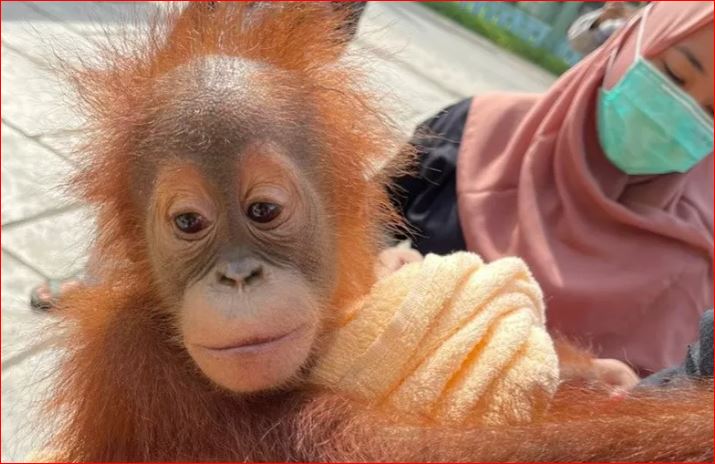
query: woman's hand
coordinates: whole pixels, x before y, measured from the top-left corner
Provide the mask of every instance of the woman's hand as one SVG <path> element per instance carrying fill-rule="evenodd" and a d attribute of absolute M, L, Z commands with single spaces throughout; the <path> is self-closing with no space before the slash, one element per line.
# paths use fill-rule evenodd
<path fill-rule="evenodd" d="M 409 263 L 422 261 L 423 257 L 420 253 L 413 249 L 398 246 L 384 250 L 378 255 L 378 259 L 375 267 L 375 271 L 378 279 L 381 279 L 395 272 L 405 265 Z"/>
<path fill-rule="evenodd" d="M 561 378 L 563 382 L 579 384 L 589 387 L 604 388 L 616 395 L 622 394 L 630 390 L 638 384 L 640 379 L 633 369 L 623 362 L 615 359 L 593 357 L 592 353 L 560 337 L 554 336 L 554 344 L 560 363 Z"/>
<path fill-rule="evenodd" d="M 613 389 L 615 393 L 628 391 L 632 389 L 635 385 L 639 383 L 640 379 L 633 369 L 623 362 L 615 359 L 603 358 L 599 358 L 592 361 L 595 376 L 597 380 Z"/>

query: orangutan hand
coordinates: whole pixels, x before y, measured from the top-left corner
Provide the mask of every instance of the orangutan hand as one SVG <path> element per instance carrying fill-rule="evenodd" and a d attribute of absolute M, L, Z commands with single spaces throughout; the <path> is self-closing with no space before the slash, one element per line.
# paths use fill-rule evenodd
<path fill-rule="evenodd" d="M 406 264 L 421 261 L 424 257 L 414 249 L 401 247 L 393 247 L 382 251 L 378 256 L 378 259 L 375 267 L 375 271 L 378 279 L 381 279 L 393 273 Z"/>

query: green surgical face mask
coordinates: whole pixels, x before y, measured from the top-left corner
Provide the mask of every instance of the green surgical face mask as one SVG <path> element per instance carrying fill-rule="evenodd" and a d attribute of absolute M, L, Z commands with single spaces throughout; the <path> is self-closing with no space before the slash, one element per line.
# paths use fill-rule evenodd
<path fill-rule="evenodd" d="M 690 95 L 685 92 L 655 66 L 641 56 L 641 41 L 648 11 L 643 12 L 637 38 L 636 59 L 617 84 L 610 90 L 601 88 L 598 101 L 597 127 L 600 143 L 608 159 L 623 172 L 630 175 L 646 175 L 678 172 L 683 173 L 689 170 L 704 158 L 713 152 L 713 120 Z"/>

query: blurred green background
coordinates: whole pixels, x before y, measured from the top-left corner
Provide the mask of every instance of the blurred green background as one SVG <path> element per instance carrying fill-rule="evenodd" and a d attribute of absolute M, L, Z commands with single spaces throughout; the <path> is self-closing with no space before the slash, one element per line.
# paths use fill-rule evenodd
<path fill-rule="evenodd" d="M 576 1 L 554 2 L 518 1 L 516 2 L 419 2 L 422 6 L 429 8 L 456 22 L 502 47 L 538 65 L 551 73 L 559 75 L 582 58 L 580 54 L 571 49 L 567 40 L 567 29 L 580 16 L 603 6 L 605 2 L 582 2 Z M 646 2 L 627 2 L 636 5 Z"/>

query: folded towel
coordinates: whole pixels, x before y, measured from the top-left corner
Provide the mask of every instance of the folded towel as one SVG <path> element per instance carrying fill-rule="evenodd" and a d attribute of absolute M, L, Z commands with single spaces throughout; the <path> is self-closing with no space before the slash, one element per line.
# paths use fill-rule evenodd
<path fill-rule="evenodd" d="M 312 378 L 318 384 L 381 407 L 411 416 L 422 422 L 458 425 L 467 423 L 490 424 L 519 423 L 530 421 L 547 406 L 558 385 L 558 362 L 552 341 L 545 329 L 544 305 L 541 291 L 524 262 L 516 258 L 507 258 L 486 264 L 475 254 L 463 252 L 445 256 L 428 255 L 423 262 L 409 264 L 377 283 L 371 292 L 350 308 L 326 350 L 318 359 Z"/>

